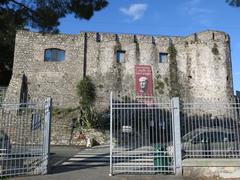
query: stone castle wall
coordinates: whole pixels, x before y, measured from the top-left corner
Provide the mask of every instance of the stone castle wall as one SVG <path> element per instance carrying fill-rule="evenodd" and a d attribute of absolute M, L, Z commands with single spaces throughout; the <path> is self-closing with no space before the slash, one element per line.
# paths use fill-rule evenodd
<path fill-rule="evenodd" d="M 85 70 L 87 76 L 91 77 L 97 89 L 97 99 L 96 104 L 104 108 L 108 106 L 109 97 L 110 91 L 125 93 L 134 92 L 134 66 L 138 64 L 145 65 L 151 65 L 153 73 L 154 93 L 155 96 L 169 96 L 170 84 L 172 84 L 170 74 L 170 63 L 159 63 L 159 52 L 167 53 L 170 42 L 174 45 L 177 51 L 176 61 L 177 65 L 175 70 L 177 73 L 180 93 L 183 100 L 191 100 L 203 98 L 226 99 L 233 95 L 230 47 L 230 40 L 228 35 L 223 32 L 213 31 L 206 31 L 183 37 L 157 36 L 134 35 L 101 33 L 82 32 L 78 35 L 56 35 L 35 33 L 27 31 L 18 31 L 16 38 L 16 43 L 13 74 L 7 93 L 7 98 L 19 98 L 22 85 L 22 78 L 24 73 L 27 79 L 28 95 L 32 98 L 47 96 L 53 96 L 54 105 L 61 105 L 65 107 L 72 107 L 78 105 L 78 100 L 76 94 L 76 85 L 78 81 L 82 79 Z M 56 48 L 65 50 L 66 54 L 65 61 L 61 62 L 44 62 L 44 50 L 48 48 Z M 125 50 L 125 63 L 116 63 L 116 54 L 117 50 Z"/>
<path fill-rule="evenodd" d="M 27 93 L 30 99 L 52 96 L 55 105 L 77 106 L 76 97 L 76 82 L 82 79 L 83 55 L 83 40 L 81 36 L 73 35 L 60 35 L 42 34 L 25 31 L 19 31 L 16 36 L 15 54 L 13 70 L 13 75 L 7 91 L 7 99 L 19 99 L 21 90 L 23 74 L 25 75 L 27 80 Z M 50 48 L 57 48 L 65 50 L 65 62 L 44 62 L 44 50 Z"/>

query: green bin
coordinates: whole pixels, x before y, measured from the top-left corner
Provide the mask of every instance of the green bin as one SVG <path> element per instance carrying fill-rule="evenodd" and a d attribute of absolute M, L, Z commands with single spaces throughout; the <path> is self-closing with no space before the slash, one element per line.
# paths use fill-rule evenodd
<path fill-rule="evenodd" d="M 166 147 L 164 145 L 158 144 L 159 145 L 155 145 L 154 150 L 154 166 L 156 171 L 167 171 L 169 164 L 171 160 L 171 157 L 166 157 L 168 156 L 166 152 Z"/>

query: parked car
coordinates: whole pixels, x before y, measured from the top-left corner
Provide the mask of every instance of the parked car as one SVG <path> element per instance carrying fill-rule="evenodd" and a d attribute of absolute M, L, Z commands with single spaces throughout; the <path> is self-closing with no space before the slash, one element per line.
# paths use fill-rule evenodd
<path fill-rule="evenodd" d="M 2 130 L 0 132 L 0 154 L 4 153 L 8 153 L 11 152 L 11 145 L 9 136 Z"/>
<path fill-rule="evenodd" d="M 216 128 L 202 128 L 196 129 L 184 135 L 181 139 L 182 156 L 185 157 L 226 157 L 239 155 L 239 143 L 240 137 L 239 139 L 239 134 L 229 129 L 228 129 L 220 127 Z M 167 150 L 169 154 L 173 154 L 174 151 L 173 146 L 167 146 Z"/>

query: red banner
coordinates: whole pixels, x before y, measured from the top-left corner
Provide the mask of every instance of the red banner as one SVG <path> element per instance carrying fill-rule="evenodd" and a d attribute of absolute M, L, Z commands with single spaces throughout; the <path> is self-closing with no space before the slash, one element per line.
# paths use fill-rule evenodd
<path fill-rule="evenodd" d="M 152 70 L 150 65 L 135 65 L 135 90 L 137 95 L 140 96 L 153 96 L 153 85 L 152 74 Z"/>

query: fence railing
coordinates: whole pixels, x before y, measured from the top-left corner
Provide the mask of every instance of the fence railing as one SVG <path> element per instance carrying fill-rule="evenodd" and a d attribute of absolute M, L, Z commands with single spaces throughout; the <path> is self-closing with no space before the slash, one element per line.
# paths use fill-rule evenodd
<path fill-rule="evenodd" d="M 111 156 L 110 170 L 110 174 L 127 173 L 176 173 L 181 172 L 182 160 L 189 158 L 215 158 L 232 159 L 240 158 L 240 103 L 239 99 L 209 100 L 201 100 L 189 102 L 179 101 L 175 98 L 170 100 L 154 97 L 139 97 L 131 95 L 125 96 L 117 94 L 112 94 L 110 103 L 111 111 L 111 144 L 110 152 Z"/>
<path fill-rule="evenodd" d="M 214 101 L 208 101 L 204 100 L 196 102 L 183 102 L 181 106 L 181 129 L 182 137 L 181 141 L 183 154 L 183 158 L 239 158 L 240 156 L 239 152 L 240 134 L 240 115 L 239 117 L 240 104 L 237 99 L 233 99 L 228 102 Z"/>
<path fill-rule="evenodd" d="M 3 177 L 23 175 L 34 175 L 43 174 L 47 173 L 48 166 L 49 150 L 50 117 L 51 107 L 51 99 L 46 99 L 43 101 L 33 102 L 29 102 L 24 104 L 20 103 L 4 102 L 0 107 L 0 178 Z"/>
<path fill-rule="evenodd" d="M 165 149 L 166 144 L 175 147 L 173 130 L 174 131 L 173 117 L 172 116 L 173 106 L 169 98 L 164 100 L 160 98 L 150 97 L 126 96 L 122 96 L 111 94 L 111 136 L 110 143 L 111 141 L 110 158 L 110 174 L 149 174 L 164 173 L 168 174 L 175 173 L 175 166 L 176 164 L 174 154 L 168 154 L 166 147 Z M 160 160 L 164 158 L 164 162 Z"/>

